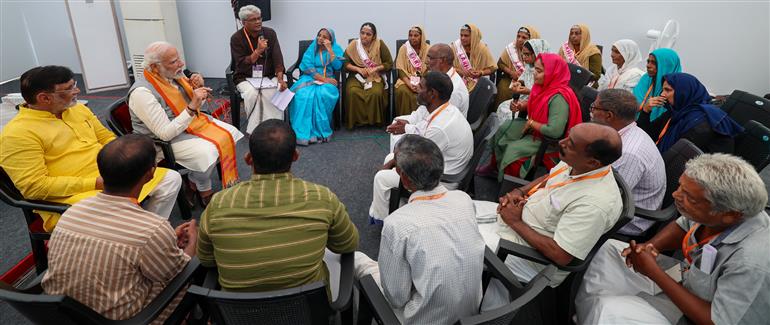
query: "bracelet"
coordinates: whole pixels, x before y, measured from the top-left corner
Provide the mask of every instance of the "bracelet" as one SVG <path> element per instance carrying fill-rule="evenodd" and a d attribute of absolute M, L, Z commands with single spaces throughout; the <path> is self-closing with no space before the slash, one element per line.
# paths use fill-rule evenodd
<path fill-rule="evenodd" d="M 520 188 L 519 188 L 515 188 L 511 191 L 515 191 L 518 190 L 520 192 L 523 197 L 524 195 L 523 189 L 522 191 Z"/>

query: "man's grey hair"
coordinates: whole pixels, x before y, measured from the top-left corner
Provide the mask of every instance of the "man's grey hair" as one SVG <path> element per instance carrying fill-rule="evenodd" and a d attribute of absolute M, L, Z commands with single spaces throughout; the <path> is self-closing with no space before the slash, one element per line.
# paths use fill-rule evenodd
<path fill-rule="evenodd" d="M 250 15 L 255 14 L 262 16 L 261 15 L 261 11 L 257 6 L 253 5 L 247 5 L 240 8 L 238 14 L 239 19 L 242 21 L 246 20 Z"/>
<path fill-rule="evenodd" d="M 412 184 L 414 190 L 428 191 L 433 189 L 438 186 L 444 169 L 444 161 L 443 156 L 439 148 L 433 141 L 417 135 L 407 134 L 402 137 L 396 145 L 395 150 L 397 167 L 401 172 Z"/>
<path fill-rule="evenodd" d="M 607 89 L 599 92 L 597 97 L 599 101 L 601 108 L 607 110 L 611 111 L 621 119 L 625 121 L 635 121 L 639 103 L 633 93 L 623 89 Z"/>
<path fill-rule="evenodd" d="M 744 218 L 753 217 L 764 209 L 768 200 L 768 194 L 764 183 L 752 165 L 740 158 L 729 154 L 716 153 L 712 154 L 703 154 L 687 162 L 684 174 L 699 184 L 704 190 L 706 198 L 712 205 L 712 213 L 729 212 L 740 212 Z"/>
<path fill-rule="evenodd" d="M 164 41 L 157 41 L 150 44 L 145 50 L 144 55 L 144 59 L 142 65 L 143 69 L 147 69 L 153 64 L 161 62 L 161 57 L 164 52 L 171 48 L 176 48 L 171 44 Z"/>

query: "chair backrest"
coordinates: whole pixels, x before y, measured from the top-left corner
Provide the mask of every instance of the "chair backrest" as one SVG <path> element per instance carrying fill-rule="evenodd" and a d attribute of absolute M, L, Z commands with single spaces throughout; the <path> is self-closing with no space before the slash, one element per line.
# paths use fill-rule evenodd
<path fill-rule="evenodd" d="M 744 126 L 745 132 L 736 139 L 735 150 L 735 155 L 742 157 L 748 162 L 753 165 L 758 172 L 765 168 L 770 162 L 770 129 L 755 120 L 749 120 Z"/>
<path fill-rule="evenodd" d="M 770 127 L 770 100 L 739 90 L 735 90 L 728 98 L 721 108 L 734 120 L 741 125 L 745 125 L 750 120 L 754 120 L 767 127 Z"/>
<path fill-rule="evenodd" d="M 673 204 L 673 200 L 672 193 L 679 187 L 679 178 L 685 170 L 685 165 L 687 161 L 704 153 L 694 144 L 686 139 L 682 138 L 675 143 L 671 148 L 662 154 L 666 171 L 666 190 L 661 208 L 665 208 Z"/>
<path fill-rule="evenodd" d="M 596 99 L 598 95 L 598 91 L 590 86 L 583 86 L 580 92 L 580 99 L 581 113 L 583 118 L 583 122 L 587 122 L 591 120 L 590 113 L 590 106 Z"/>
<path fill-rule="evenodd" d="M 570 86 L 574 89 L 580 90 L 587 85 L 592 75 L 590 71 L 586 68 L 573 64 L 568 64 L 570 72 Z"/>
<path fill-rule="evenodd" d="M 320 281 L 295 288 L 268 292 L 254 293 L 227 292 L 208 289 L 194 285 L 189 288 L 188 292 L 204 303 L 216 324 L 328 324 L 329 317 L 332 313 L 327 295 L 325 284 Z"/>
<path fill-rule="evenodd" d="M 109 125 L 118 136 L 132 133 L 133 131 L 129 109 L 127 102 L 127 98 L 122 98 L 111 104 L 108 108 L 109 116 Z"/>
<path fill-rule="evenodd" d="M 471 125 L 477 122 L 481 118 L 483 118 L 482 114 L 486 112 L 488 107 L 494 99 L 497 90 L 494 83 L 490 79 L 482 77 L 478 81 L 474 88 L 469 95 L 469 106 L 467 114 L 467 120 Z"/>
<path fill-rule="evenodd" d="M 65 296 L 59 295 L 31 294 L 11 291 L 0 289 L 0 299 L 7 303 L 29 320 L 36 324 L 70 324 L 74 325 L 79 324 L 105 324 L 110 321 L 94 311 L 90 308 L 71 298 Z"/>
<path fill-rule="evenodd" d="M 0 199 L 6 203 L 10 205 L 15 207 L 19 207 L 19 203 L 24 200 L 23 196 L 20 192 L 15 186 L 9 175 L 6 173 L 2 167 L 0 167 Z"/>

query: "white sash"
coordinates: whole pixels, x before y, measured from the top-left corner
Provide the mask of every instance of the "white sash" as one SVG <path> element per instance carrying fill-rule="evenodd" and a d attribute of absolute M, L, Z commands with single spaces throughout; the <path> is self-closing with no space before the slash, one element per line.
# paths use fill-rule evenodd
<path fill-rule="evenodd" d="M 407 56 L 411 64 L 416 71 L 421 71 L 422 65 L 422 63 L 418 53 L 415 51 L 409 42 L 404 43 L 406 46 Z"/>
<path fill-rule="evenodd" d="M 569 45 L 568 41 L 562 45 L 562 49 L 565 55 L 566 59 L 567 62 L 573 64 L 580 66 L 580 64 L 577 60 L 576 58 L 576 54 Z"/>
<path fill-rule="evenodd" d="M 460 39 L 457 39 L 454 43 L 458 60 L 460 63 L 463 69 L 467 72 L 471 71 L 473 68 L 469 58 L 468 57 L 465 52 Z"/>
<path fill-rule="evenodd" d="M 520 75 L 524 72 L 525 68 L 523 64 L 520 60 L 517 53 L 514 41 L 506 46 L 506 50 L 518 74 Z"/>
<path fill-rule="evenodd" d="M 372 61 L 368 56 L 368 54 L 365 50 L 359 38 L 357 41 L 356 39 L 356 48 L 359 56 L 367 67 L 370 68 L 374 68 L 378 65 Z"/>

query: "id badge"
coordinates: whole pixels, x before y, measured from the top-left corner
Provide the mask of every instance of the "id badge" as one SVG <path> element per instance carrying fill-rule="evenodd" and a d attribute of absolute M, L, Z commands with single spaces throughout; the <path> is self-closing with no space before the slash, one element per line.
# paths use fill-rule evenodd
<path fill-rule="evenodd" d="M 252 66 L 252 78 L 262 78 L 263 76 L 263 65 L 258 65 L 256 64 Z"/>
<path fill-rule="evenodd" d="M 420 83 L 420 76 L 410 76 L 410 83 L 415 86 L 419 85 Z"/>

